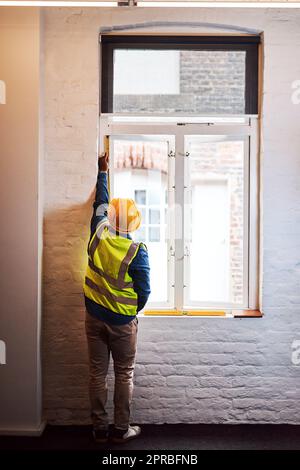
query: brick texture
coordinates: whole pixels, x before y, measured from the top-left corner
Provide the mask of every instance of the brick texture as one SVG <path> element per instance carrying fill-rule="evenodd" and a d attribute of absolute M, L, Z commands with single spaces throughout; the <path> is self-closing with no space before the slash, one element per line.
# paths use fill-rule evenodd
<path fill-rule="evenodd" d="M 300 105 L 291 103 L 292 82 L 300 78 L 299 48 L 300 44 L 300 10 L 210 9 L 168 9 L 118 12 L 112 9 L 45 9 L 45 133 L 46 159 L 45 163 L 43 342 L 44 411 L 49 422 L 58 424 L 85 423 L 90 421 L 87 387 L 88 373 L 87 352 L 84 331 L 84 308 L 81 285 L 86 257 L 86 246 L 96 172 L 96 144 L 98 132 L 98 37 L 99 27 L 148 21 L 200 21 L 232 25 L 264 31 L 264 86 L 262 124 L 263 140 L 263 156 L 261 165 L 263 194 L 262 251 L 263 290 L 262 297 L 265 316 L 261 319 L 141 318 L 139 322 L 139 336 L 132 420 L 140 422 L 167 423 L 183 422 L 190 423 L 283 423 L 300 424 L 300 368 L 291 363 L 292 341 L 299 338 L 300 293 L 299 270 L 300 263 L 299 150 L 300 141 L 299 128 Z M 110 373 L 109 386 L 113 384 Z"/>

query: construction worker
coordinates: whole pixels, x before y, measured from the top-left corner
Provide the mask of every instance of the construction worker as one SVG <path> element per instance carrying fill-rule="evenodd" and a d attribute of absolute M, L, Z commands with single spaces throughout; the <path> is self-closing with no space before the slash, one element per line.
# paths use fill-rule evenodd
<path fill-rule="evenodd" d="M 141 221 L 141 214 L 132 199 L 112 199 L 109 203 L 108 176 L 108 156 L 105 152 L 98 160 L 98 174 L 94 207 L 91 223 L 91 234 L 88 246 L 88 263 L 84 286 L 86 313 L 86 330 L 89 354 L 90 378 L 89 387 L 94 440 L 104 444 L 110 436 L 114 442 L 125 442 L 138 436 L 141 432 L 140 426 L 129 425 L 130 407 L 132 396 L 138 325 L 137 312 L 144 308 L 150 293 L 150 269 L 146 245 L 132 241 L 130 233 L 139 228 Z M 113 358 L 115 379 L 114 398 L 114 426 L 112 435 L 109 435 L 108 416 L 106 411 L 107 391 L 107 376 L 110 354 Z"/>

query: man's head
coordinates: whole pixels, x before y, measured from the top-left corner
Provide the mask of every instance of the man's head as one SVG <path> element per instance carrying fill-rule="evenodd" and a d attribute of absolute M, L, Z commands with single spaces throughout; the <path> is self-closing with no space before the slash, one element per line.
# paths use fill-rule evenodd
<path fill-rule="evenodd" d="M 119 232 L 126 233 L 132 232 L 138 229 L 141 223 L 141 214 L 135 203 L 133 199 L 115 198 L 110 201 L 108 209 L 108 219 L 113 229 Z"/>

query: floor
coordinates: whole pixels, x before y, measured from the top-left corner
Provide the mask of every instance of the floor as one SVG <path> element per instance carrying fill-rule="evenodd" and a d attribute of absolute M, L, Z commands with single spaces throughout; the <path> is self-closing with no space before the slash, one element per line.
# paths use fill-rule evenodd
<path fill-rule="evenodd" d="M 142 430 L 142 435 L 137 439 L 122 445 L 112 445 L 100 446 L 94 443 L 91 437 L 91 430 L 89 426 L 48 426 L 41 437 L 0 437 L 0 450 L 86 450 L 105 449 L 117 450 L 121 449 L 134 450 L 237 450 L 300 450 L 300 426 L 282 425 L 197 425 L 180 424 L 176 425 L 143 425 Z"/>

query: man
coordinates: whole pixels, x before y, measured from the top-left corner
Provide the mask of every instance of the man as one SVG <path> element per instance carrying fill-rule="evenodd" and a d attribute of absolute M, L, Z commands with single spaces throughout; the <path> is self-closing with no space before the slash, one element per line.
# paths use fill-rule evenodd
<path fill-rule="evenodd" d="M 138 327 L 137 313 L 146 305 L 150 292 L 150 270 L 147 249 L 143 243 L 133 243 L 130 233 L 139 228 L 141 221 L 141 215 L 132 199 L 113 199 L 109 204 L 108 177 L 108 157 L 105 153 L 98 161 L 98 174 L 93 214 L 91 221 L 91 233 L 88 249 L 88 264 L 84 286 L 86 312 L 86 331 L 89 351 L 90 379 L 89 386 L 94 437 L 97 442 L 104 443 L 108 441 L 108 416 L 105 408 L 107 399 L 107 376 L 110 354 L 112 353 L 115 377 L 114 402 L 114 429 L 111 437 L 114 442 L 125 442 L 138 436 L 142 430 L 137 426 L 130 426 L 129 422 Z"/>

